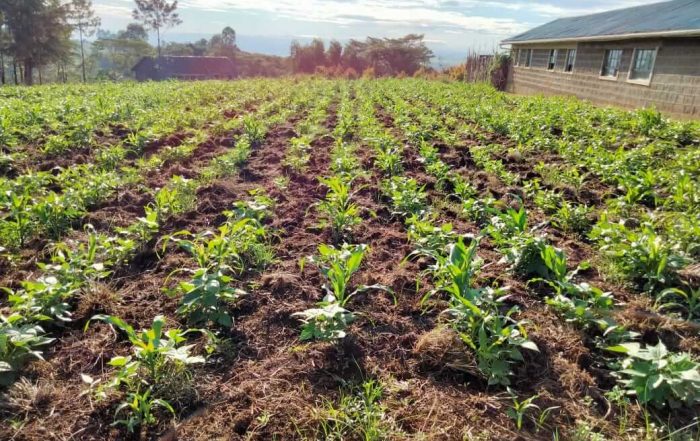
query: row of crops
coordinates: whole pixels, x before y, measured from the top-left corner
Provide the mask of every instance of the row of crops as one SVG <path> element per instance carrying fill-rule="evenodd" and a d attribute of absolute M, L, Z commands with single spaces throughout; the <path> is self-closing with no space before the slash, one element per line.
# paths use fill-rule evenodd
<path fill-rule="evenodd" d="M 0 242 L 3 295 L 0 299 L 0 382 L 3 388 L 0 432 L 19 440 L 51 437 L 87 439 L 172 436 L 195 440 L 235 436 L 241 439 L 569 439 L 580 440 L 697 439 L 700 402 L 700 128 L 696 123 L 668 121 L 654 111 L 619 112 L 568 99 L 513 97 L 484 86 L 414 80 L 342 81 L 292 79 L 3 89 L 0 116 L 2 155 Z"/>

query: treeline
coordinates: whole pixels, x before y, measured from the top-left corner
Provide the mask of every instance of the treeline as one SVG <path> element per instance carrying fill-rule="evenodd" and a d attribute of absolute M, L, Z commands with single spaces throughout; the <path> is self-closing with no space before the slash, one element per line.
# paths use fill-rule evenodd
<path fill-rule="evenodd" d="M 331 41 L 327 48 L 322 40 L 316 39 L 305 46 L 296 41 L 291 44 L 290 56 L 293 73 L 319 73 L 334 76 L 356 77 L 360 74 L 367 76 L 413 75 L 421 69 L 426 69 L 433 55 L 432 51 L 425 45 L 423 35 L 410 34 L 400 38 L 378 38 L 368 37 L 365 41 L 351 40 L 343 46 L 339 41 Z"/>
<path fill-rule="evenodd" d="M 290 74 L 291 70 L 288 58 L 243 52 L 236 44 L 236 33 L 230 26 L 210 39 L 203 39 L 190 43 L 172 43 L 161 44 L 161 30 L 179 25 L 181 21 L 177 12 L 178 2 L 163 0 L 134 0 L 133 17 L 135 21 L 124 29 L 114 32 L 99 29 L 102 21 L 95 14 L 91 0 L 0 0 L 0 84 L 86 81 L 91 80 L 119 80 L 133 78 L 132 68 L 143 56 L 172 55 L 224 56 L 234 59 L 240 76 L 273 76 Z M 157 37 L 157 46 L 152 46 L 148 40 L 150 31 Z"/>
<path fill-rule="evenodd" d="M 187 43 L 161 43 L 161 31 L 182 24 L 177 12 L 178 0 L 134 0 L 133 22 L 124 29 L 114 32 L 100 29 L 101 21 L 95 14 L 91 0 L 0 0 L 0 83 L 5 84 L 107 80 L 119 80 L 133 78 L 132 69 L 142 57 L 163 55 L 222 56 L 233 59 L 239 76 L 279 76 L 291 74 L 317 74 L 355 78 L 359 76 L 395 76 L 434 73 L 428 66 L 434 53 L 425 45 L 423 35 L 410 34 L 400 38 L 368 38 L 363 41 L 351 40 L 344 45 L 337 41 L 331 41 L 327 47 L 322 40 L 316 39 L 307 44 L 292 41 L 289 58 L 243 52 L 237 45 L 235 30 L 228 26 L 210 38 Z M 149 43 L 149 32 L 158 39 L 155 47 Z"/>
<path fill-rule="evenodd" d="M 148 36 L 145 28 L 137 23 L 131 23 L 126 29 L 115 33 L 106 31 L 98 31 L 96 40 L 92 44 L 92 49 L 88 60 L 92 77 L 101 80 L 119 80 L 133 77 L 131 69 L 144 56 L 157 56 L 158 49 L 147 42 Z M 285 58 L 259 54 L 253 54 L 240 50 L 236 43 L 236 31 L 230 27 L 226 27 L 219 33 L 209 38 L 186 43 L 174 42 L 165 43 L 161 49 L 161 55 L 166 56 L 221 56 L 233 59 L 236 67 L 238 76 L 281 76 L 289 73 L 288 62 Z"/>
<path fill-rule="evenodd" d="M 59 76 L 75 52 L 75 46 L 71 39 L 73 32 L 78 32 L 82 49 L 83 38 L 90 35 L 99 24 L 99 18 L 95 17 L 90 0 L 0 0 L 0 80 L 4 85 L 9 77 L 7 66 L 11 67 L 11 74 L 15 82 L 23 81 L 27 84 L 33 84 L 36 69 L 41 80 L 41 68 L 51 64 L 55 65 Z"/>

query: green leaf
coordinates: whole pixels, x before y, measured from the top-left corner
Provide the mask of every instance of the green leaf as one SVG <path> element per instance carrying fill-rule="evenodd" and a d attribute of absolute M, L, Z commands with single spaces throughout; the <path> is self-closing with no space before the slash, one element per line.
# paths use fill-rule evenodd
<path fill-rule="evenodd" d="M 522 343 L 521 342 L 520 346 L 526 349 L 528 349 L 534 351 L 539 352 L 539 348 L 538 347 L 534 342 L 530 341 L 526 341 Z"/>

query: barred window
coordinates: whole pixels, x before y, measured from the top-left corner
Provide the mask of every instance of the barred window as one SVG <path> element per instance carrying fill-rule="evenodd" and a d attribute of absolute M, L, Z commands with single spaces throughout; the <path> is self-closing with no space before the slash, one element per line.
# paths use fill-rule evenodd
<path fill-rule="evenodd" d="M 577 49 L 569 49 L 567 52 L 566 61 L 564 69 L 565 72 L 573 72 L 576 56 Z"/>
<path fill-rule="evenodd" d="M 558 50 L 554 49 L 551 49 L 549 53 L 547 70 L 554 70 L 556 66 L 556 62 L 558 55 Z"/>
<path fill-rule="evenodd" d="M 611 77 L 613 78 L 618 76 L 620 64 L 622 56 L 622 50 L 618 49 L 612 50 L 606 50 L 605 53 L 603 65 L 601 72 L 601 76 L 606 77 Z"/>
<path fill-rule="evenodd" d="M 629 80 L 648 80 L 651 78 L 654 66 L 656 54 L 656 49 L 635 49 L 629 75 Z"/>

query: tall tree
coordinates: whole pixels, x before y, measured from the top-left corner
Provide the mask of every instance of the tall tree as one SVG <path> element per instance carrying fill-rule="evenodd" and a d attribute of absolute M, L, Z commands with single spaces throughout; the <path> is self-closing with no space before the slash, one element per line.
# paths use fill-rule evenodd
<path fill-rule="evenodd" d="M 162 28 L 169 28 L 183 23 L 179 16 L 175 11 L 177 10 L 178 1 L 176 0 L 170 3 L 166 0 L 135 0 L 136 8 L 133 12 L 134 19 L 143 23 L 146 28 L 157 32 L 158 56 L 161 57 L 161 45 L 160 32 Z"/>
<path fill-rule="evenodd" d="M 155 55 L 155 51 L 147 41 L 147 33 L 141 25 L 132 23 L 128 25 L 126 29 L 115 33 L 104 31 L 98 31 L 98 39 L 92 44 L 92 56 L 101 67 L 98 73 L 98 77 L 107 79 L 116 80 L 130 77 L 132 73 L 132 68 L 142 57 Z"/>
<path fill-rule="evenodd" d="M 316 66 L 324 66 L 326 63 L 326 59 L 325 48 L 323 40 L 316 38 L 307 45 L 302 45 L 297 41 L 293 41 L 290 48 L 290 53 L 293 69 L 296 72 L 307 73 L 314 73 Z"/>
<path fill-rule="evenodd" d="M 222 44 L 226 46 L 232 47 L 236 45 L 236 31 L 232 28 L 230 26 L 226 26 L 222 31 L 221 35 L 222 39 Z"/>
<path fill-rule="evenodd" d="M 326 56 L 329 66 L 336 66 L 340 65 L 342 57 L 342 51 L 343 49 L 341 44 L 336 40 L 332 40 L 329 45 L 327 51 L 327 56 Z"/>
<path fill-rule="evenodd" d="M 2 85 L 6 84 L 5 55 L 9 47 L 11 41 L 9 33 L 5 24 L 4 15 L 0 12 L 0 82 Z"/>
<path fill-rule="evenodd" d="M 209 53 L 212 55 L 229 57 L 230 58 L 235 58 L 237 50 L 236 43 L 236 32 L 232 28 L 227 26 L 222 30 L 221 34 L 215 35 L 209 40 Z"/>
<path fill-rule="evenodd" d="M 67 21 L 69 8 L 59 0 L 0 0 L 0 9 L 11 38 L 8 50 L 16 60 L 20 60 L 24 67 L 23 74 L 25 84 L 29 85 L 33 84 L 33 73 L 35 68 L 69 57 L 72 49 L 72 44 L 70 39 L 72 28 Z"/>
<path fill-rule="evenodd" d="M 91 0 L 72 0 L 70 7 L 69 21 L 79 33 L 80 43 L 81 66 L 83 82 L 87 81 L 85 62 L 84 37 L 89 37 L 93 35 L 101 23 L 101 19 L 95 15 Z"/>
<path fill-rule="evenodd" d="M 129 23 L 124 31 L 119 31 L 117 38 L 131 40 L 141 40 L 145 41 L 149 38 L 146 30 L 141 24 L 137 23 Z"/>

